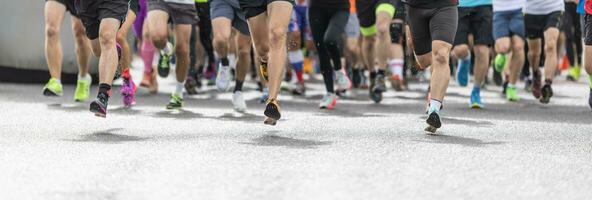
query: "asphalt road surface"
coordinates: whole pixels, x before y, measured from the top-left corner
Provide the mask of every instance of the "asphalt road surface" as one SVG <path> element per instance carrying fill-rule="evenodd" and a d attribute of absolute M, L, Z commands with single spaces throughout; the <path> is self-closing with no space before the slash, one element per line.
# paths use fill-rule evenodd
<path fill-rule="evenodd" d="M 88 110 L 88 103 L 73 103 L 74 86 L 65 86 L 65 97 L 47 98 L 41 95 L 42 84 L 23 85 L 0 83 L 0 199 L 301 199 L 592 199 L 592 113 L 587 104 L 588 88 L 586 82 L 568 83 L 559 79 L 555 86 L 555 96 L 549 105 L 541 105 L 526 91 L 520 90 L 521 102 L 508 104 L 500 95 L 500 87 L 490 86 L 482 92 L 486 108 L 482 110 L 468 110 L 469 88 L 461 88 L 452 82 L 442 111 L 444 125 L 438 137 L 425 135 L 424 96 L 428 83 L 412 83 L 406 92 L 388 91 L 382 104 L 373 104 L 365 91 L 357 91 L 340 100 L 334 111 L 318 110 L 317 105 L 323 92 L 321 82 L 310 83 L 306 98 L 282 94 L 283 117 L 276 127 L 263 126 L 263 106 L 256 101 L 260 95 L 251 83 L 245 86 L 249 109 L 248 114 L 233 113 L 230 101 L 231 93 L 220 94 L 210 87 L 206 93 L 186 98 L 186 108 L 173 112 L 164 109 L 173 86 L 171 80 L 161 80 L 161 94 L 148 95 L 140 89 L 137 105 L 131 109 L 123 109 L 120 96 L 114 92 L 106 119 L 94 117 Z"/>

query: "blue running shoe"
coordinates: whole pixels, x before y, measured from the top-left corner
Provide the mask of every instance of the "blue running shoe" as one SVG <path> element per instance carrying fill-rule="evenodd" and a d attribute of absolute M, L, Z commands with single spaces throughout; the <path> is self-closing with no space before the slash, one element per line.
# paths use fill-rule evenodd
<path fill-rule="evenodd" d="M 459 59 L 456 77 L 457 81 L 460 86 L 465 87 L 468 85 L 469 80 L 469 76 L 470 60 L 471 62 L 470 56 L 469 58 L 463 59 Z"/>
<path fill-rule="evenodd" d="M 480 89 L 478 88 L 473 88 L 472 93 L 471 91 L 471 96 L 470 100 L 471 108 L 474 109 L 480 109 L 484 107 L 481 100 L 480 93 Z"/>

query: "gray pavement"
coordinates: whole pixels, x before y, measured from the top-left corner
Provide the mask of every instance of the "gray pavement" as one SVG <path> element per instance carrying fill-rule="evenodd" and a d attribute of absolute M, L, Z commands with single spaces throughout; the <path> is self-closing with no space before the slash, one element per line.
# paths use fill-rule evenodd
<path fill-rule="evenodd" d="M 559 80 L 555 87 L 556 96 L 549 105 L 541 105 L 527 92 L 521 91 L 522 102 L 509 104 L 499 95 L 501 88 L 492 86 L 483 92 L 486 110 L 468 110 L 469 88 L 461 88 L 452 83 L 445 101 L 444 118 L 440 136 L 424 135 L 424 97 L 427 83 L 412 83 L 410 92 L 387 92 L 385 101 L 379 105 L 371 103 L 364 91 L 357 91 L 349 97 L 341 99 L 333 112 L 315 108 L 322 93 L 322 85 L 318 82 L 310 84 L 307 97 L 282 96 L 283 118 L 276 127 L 263 126 L 263 106 L 256 101 L 260 95 L 251 84 L 246 86 L 249 110 L 248 114 L 233 113 L 230 102 L 231 94 L 219 94 L 210 87 L 206 93 L 187 98 L 186 106 L 182 111 L 172 112 L 164 110 L 172 85 L 170 80 L 161 80 L 163 87 L 159 95 L 148 95 L 139 90 L 138 104 L 131 109 L 122 109 L 119 95 L 115 91 L 106 120 L 95 117 L 87 111 L 89 104 L 72 102 L 73 86 L 65 86 L 65 97 L 47 99 L 41 95 L 42 84 L 20 85 L 0 83 L 0 200 L 19 199 L 592 199 L 592 113 L 587 106 L 588 87 L 586 83 L 569 83 Z"/>

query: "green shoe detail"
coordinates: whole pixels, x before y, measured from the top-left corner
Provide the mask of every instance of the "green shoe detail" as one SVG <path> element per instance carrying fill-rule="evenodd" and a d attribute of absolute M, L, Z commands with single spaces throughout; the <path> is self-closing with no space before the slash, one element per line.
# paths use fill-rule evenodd
<path fill-rule="evenodd" d="M 165 107 L 168 109 L 178 109 L 182 107 L 183 105 L 183 98 L 181 96 L 176 94 L 172 94 L 168 105 Z"/>
<path fill-rule="evenodd" d="M 570 79 L 576 81 L 578 80 L 581 74 L 581 67 L 577 65 L 576 65 L 572 67 L 571 67 L 568 72 L 568 79 Z"/>
<path fill-rule="evenodd" d="M 509 101 L 515 102 L 520 100 L 519 96 L 518 96 L 516 87 L 507 87 L 506 92 L 506 99 Z"/>
<path fill-rule="evenodd" d="M 62 85 L 59 81 L 58 79 L 53 78 L 52 77 L 44 87 L 43 90 L 43 94 L 46 96 L 62 96 L 63 94 L 63 90 Z"/>
<path fill-rule="evenodd" d="M 81 102 L 88 100 L 90 92 L 90 87 L 92 83 L 92 78 L 88 75 L 86 76 L 90 78 L 79 80 L 77 82 L 77 86 L 75 91 L 74 100 L 74 101 Z"/>
<path fill-rule="evenodd" d="M 494 68 L 497 72 L 501 72 L 504 68 L 506 64 L 507 59 L 507 55 L 505 54 L 497 54 L 496 58 L 495 56 Z"/>
<path fill-rule="evenodd" d="M 591 90 L 592 88 L 592 75 L 590 75 L 589 78 L 589 83 Z"/>

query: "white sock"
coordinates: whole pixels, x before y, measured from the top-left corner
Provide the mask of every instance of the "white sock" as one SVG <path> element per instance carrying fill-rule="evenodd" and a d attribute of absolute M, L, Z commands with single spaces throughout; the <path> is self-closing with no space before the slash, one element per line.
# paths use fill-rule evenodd
<path fill-rule="evenodd" d="M 175 91 L 173 93 L 181 97 L 183 97 L 184 81 L 182 82 L 177 82 L 176 85 Z"/>
<path fill-rule="evenodd" d="M 439 101 L 434 99 L 431 99 L 430 102 L 429 110 L 428 113 L 430 113 L 434 112 L 439 113 L 440 109 L 442 105 L 442 102 Z"/>
<path fill-rule="evenodd" d="M 235 54 L 228 54 L 227 57 L 229 61 L 229 65 L 232 69 L 236 69 L 237 59 Z"/>
<path fill-rule="evenodd" d="M 78 74 L 78 80 L 89 80 L 90 79 L 90 75 L 88 74 L 83 74 L 85 75 Z"/>
<path fill-rule="evenodd" d="M 402 59 L 396 58 L 388 61 L 388 65 L 391 71 L 394 75 L 399 75 L 397 76 L 402 77 L 403 72 L 403 68 L 404 60 Z"/>

